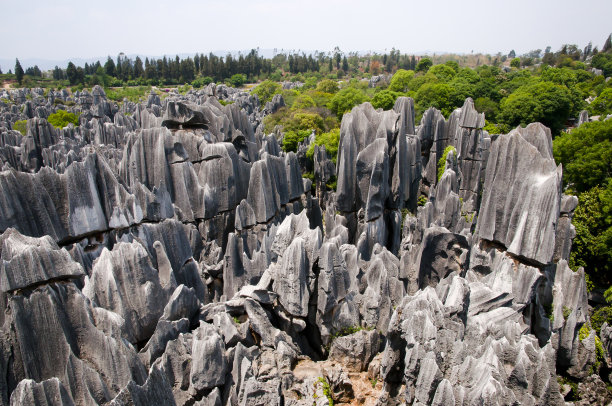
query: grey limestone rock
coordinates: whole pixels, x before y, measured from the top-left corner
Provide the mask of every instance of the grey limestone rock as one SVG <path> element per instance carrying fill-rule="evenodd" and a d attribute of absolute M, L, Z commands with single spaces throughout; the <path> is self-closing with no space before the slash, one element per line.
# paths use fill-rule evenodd
<path fill-rule="evenodd" d="M 126 385 L 131 381 L 141 384 L 146 380 L 146 371 L 132 347 L 119 339 L 108 337 L 93 324 L 93 317 L 91 304 L 73 283 L 48 285 L 36 290 L 26 297 L 20 295 L 11 297 L 11 316 L 13 352 L 23 362 L 23 366 L 13 365 L 16 379 L 32 379 L 37 382 L 56 377 L 60 380 L 76 404 L 97 404 L 109 401 Z"/>
<path fill-rule="evenodd" d="M 139 385 L 132 381 L 109 403 L 109 406 L 144 406 L 152 404 L 174 406 L 176 405 L 175 399 L 172 392 L 172 388 L 165 375 L 157 368 L 152 368 L 146 381 L 143 385 Z"/>
<path fill-rule="evenodd" d="M 14 229 L 7 229 L 0 237 L 0 252 L 2 259 L 0 266 L 0 290 L 4 293 L 39 285 L 50 281 L 71 279 L 78 278 L 85 275 L 82 267 L 73 260 L 65 248 L 60 249 L 50 236 L 38 238 L 24 236 Z"/>
<path fill-rule="evenodd" d="M 283 255 L 281 265 L 276 271 L 276 275 L 274 281 L 273 289 L 279 296 L 279 301 L 290 314 L 299 317 L 305 317 L 308 313 L 308 305 L 310 296 L 309 287 L 310 269 L 306 255 L 304 240 L 300 237 L 295 237 Z"/>
<path fill-rule="evenodd" d="M 518 128 L 506 135 L 501 135 L 492 145 L 487 164 L 482 201 L 478 219 L 477 235 L 481 238 L 503 244 L 511 254 L 542 264 L 547 264 L 552 261 L 555 245 L 555 230 L 560 211 L 561 195 L 561 174 L 552 157 L 552 143 L 550 130 L 538 123 L 522 128 Z"/>
<path fill-rule="evenodd" d="M 329 354 L 329 359 L 337 362 L 352 371 L 359 372 L 366 371 L 371 361 L 378 352 L 380 345 L 379 333 L 375 330 L 362 330 L 346 336 L 339 337 L 333 340 Z"/>
<path fill-rule="evenodd" d="M 23 379 L 16 387 L 11 395 L 11 406 L 27 405 L 46 406 L 73 406 L 74 402 L 58 378 L 51 378 L 38 383 L 31 379 Z"/>
<path fill-rule="evenodd" d="M 166 107 L 161 125 L 170 128 L 192 128 L 205 127 L 208 123 L 204 115 L 197 106 L 170 100 L 167 104 Z"/>
<path fill-rule="evenodd" d="M 193 358 L 191 363 L 190 378 L 191 387 L 197 392 L 199 392 L 219 386 L 224 384 L 228 365 L 225 354 L 225 346 L 222 338 L 214 327 L 204 322 L 201 322 L 199 328 L 194 332 L 191 353 Z"/>
<path fill-rule="evenodd" d="M 151 336 L 167 302 L 169 292 L 165 292 L 161 285 L 158 273 L 153 267 L 146 250 L 138 241 L 131 243 L 118 243 L 111 252 L 105 249 L 94 265 L 91 276 L 87 278 L 82 292 L 99 306 L 119 314 L 125 321 L 123 326 L 125 337 L 129 342 L 138 342 Z"/>

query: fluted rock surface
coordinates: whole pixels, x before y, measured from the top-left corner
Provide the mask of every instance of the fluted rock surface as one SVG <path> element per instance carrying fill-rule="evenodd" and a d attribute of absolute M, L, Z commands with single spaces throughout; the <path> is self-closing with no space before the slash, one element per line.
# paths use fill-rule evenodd
<path fill-rule="evenodd" d="M 24 89 L 0 92 L 0 123 L 0 335 L 0 406 L 23 404 L 48 405 L 175 405 L 326 404 L 328 393 L 337 403 L 368 396 L 380 404 L 563 404 L 564 387 L 559 387 L 556 374 L 563 374 L 590 388 L 602 387 L 590 373 L 604 370 L 598 348 L 611 348 L 611 327 L 603 325 L 600 344 L 590 324 L 584 271 L 573 272 L 567 265 L 575 232 L 571 222 L 578 200 L 561 192 L 561 172 L 552 159 L 550 131 L 538 123 L 497 136 L 489 136 L 471 98 L 446 119 L 436 108 L 427 109 L 417 126 L 412 98 L 399 97 L 392 110 L 382 112 L 365 103 L 343 115 L 336 166 L 324 146 L 315 146 L 313 162 L 306 155 L 314 134 L 299 144 L 297 153 L 282 151 L 279 134 L 264 134 L 263 118 L 285 105 L 279 94 L 262 110 L 257 96 L 223 85 L 211 84 L 183 95 L 171 90 L 163 100 L 153 92 L 144 102 L 113 103 L 100 87 L 77 92 Z M 56 130 L 44 118 L 61 107 L 80 114 L 79 125 Z M 15 121 L 28 119 L 26 137 L 12 130 Z M 314 181 L 301 177 L 305 170 L 314 173 Z M 336 176 L 337 190 L 328 189 Z"/>

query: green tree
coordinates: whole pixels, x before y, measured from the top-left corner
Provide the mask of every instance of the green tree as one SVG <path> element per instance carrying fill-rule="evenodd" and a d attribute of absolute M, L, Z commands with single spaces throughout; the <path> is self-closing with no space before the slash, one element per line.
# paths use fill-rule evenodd
<path fill-rule="evenodd" d="M 300 130 L 296 131 L 290 130 L 285 132 L 284 131 L 282 146 L 283 150 L 287 152 L 291 151 L 296 152 L 298 143 L 301 142 L 313 132 L 310 130 Z"/>
<path fill-rule="evenodd" d="M 115 63 L 112 58 L 109 55 L 108 58 L 104 66 L 105 72 L 108 75 L 112 77 L 116 77 L 116 68 Z"/>
<path fill-rule="evenodd" d="M 573 107 L 571 94 L 565 86 L 559 85 L 549 82 L 538 82 L 519 87 L 516 91 L 501 101 L 500 105 L 501 111 L 501 118 L 503 122 L 511 126 L 521 125 L 524 126 L 533 122 L 540 122 L 549 127 L 554 135 L 558 134 L 565 124 Z"/>
<path fill-rule="evenodd" d="M 328 105 L 328 107 L 340 120 L 345 112 L 349 112 L 353 107 L 362 103 L 366 100 L 366 95 L 360 90 L 353 87 L 349 87 L 339 91 L 339 92 L 335 94 Z"/>
<path fill-rule="evenodd" d="M 265 103 L 272 100 L 272 97 L 276 94 L 281 92 L 281 86 L 277 83 L 270 80 L 264 81 L 252 90 L 252 93 L 258 95 L 262 108 L 265 104 Z"/>
<path fill-rule="evenodd" d="M 387 89 L 388 90 L 383 90 L 379 92 L 374 95 L 371 102 L 374 108 L 379 109 L 377 108 L 381 108 L 384 110 L 388 110 L 392 109 L 394 105 L 396 100 L 402 93 L 392 91 Z"/>
<path fill-rule="evenodd" d="M 571 268 L 575 270 L 579 267 L 584 267 L 591 280 L 597 285 L 606 287 L 612 284 L 612 179 L 604 187 L 598 186 L 578 195 L 579 203 L 571 220 L 576 229 L 576 236 L 573 242 L 569 264 Z"/>
<path fill-rule="evenodd" d="M 428 58 L 421 58 L 417 64 L 415 68 L 417 72 L 427 72 L 429 69 L 433 64 L 432 60 Z"/>
<path fill-rule="evenodd" d="M 445 82 L 449 82 L 455 77 L 456 73 L 454 69 L 449 66 L 444 64 L 442 64 L 433 66 L 429 69 L 428 73 L 433 73 L 440 81 Z"/>
<path fill-rule="evenodd" d="M 247 79 L 245 74 L 235 74 L 231 76 L 230 81 L 233 87 L 238 88 L 242 86 L 245 84 Z"/>
<path fill-rule="evenodd" d="M 325 145 L 326 150 L 331 156 L 332 161 L 336 163 L 340 134 L 340 129 L 336 128 L 328 132 L 315 135 L 315 142 L 311 144 L 309 148 L 306 153 L 307 157 L 312 160 L 314 155 L 314 148 L 315 144 L 319 146 Z"/>
<path fill-rule="evenodd" d="M 598 185 L 605 185 L 607 181 L 612 175 L 612 119 L 607 121 L 586 123 L 568 133 L 563 134 L 555 139 L 553 143 L 553 151 L 556 162 L 563 165 L 564 172 L 563 177 L 565 184 L 574 192 L 584 192 Z"/>
<path fill-rule="evenodd" d="M 78 79 L 78 75 L 76 66 L 71 62 L 69 62 L 67 66 L 66 73 L 66 75 L 69 81 L 70 85 L 74 85 L 77 83 Z"/>
<path fill-rule="evenodd" d="M 589 106 L 591 113 L 597 115 L 603 115 L 612 114 L 612 88 L 605 88 L 595 100 L 593 100 Z"/>
<path fill-rule="evenodd" d="M 389 90 L 397 92 L 407 92 L 409 89 L 409 84 L 414 76 L 414 71 L 409 70 L 399 69 L 393 76 L 390 82 Z"/>
<path fill-rule="evenodd" d="M 317 84 L 316 89 L 317 90 L 321 92 L 329 93 L 333 94 L 337 92 L 338 92 L 339 88 L 337 82 L 333 80 L 329 79 L 324 79 Z"/>
<path fill-rule="evenodd" d="M 486 118 L 492 122 L 496 122 L 496 118 L 499 112 L 499 105 L 494 101 L 485 97 L 481 97 L 474 100 L 474 106 L 478 112 L 484 113 Z"/>
<path fill-rule="evenodd" d="M 420 87 L 416 94 L 415 99 L 417 106 L 417 116 L 421 116 L 426 109 L 430 107 L 434 107 L 440 110 L 447 117 L 453 111 L 453 106 L 451 98 L 453 90 L 452 87 L 447 84 L 441 83 L 426 83 Z"/>
<path fill-rule="evenodd" d="M 521 61 L 520 58 L 516 57 L 510 61 L 510 66 L 516 68 L 520 68 Z"/>
<path fill-rule="evenodd" d="M 309 108 L 316 107 L 316 103 L 312 97 L 306 94 L 301 94 L 296 98 L 291 107 L 292 110 L 308 109 Z"/>
<path fill-rule="evenodd" d="M 78 116 L 73 113 L 68 112 L 60 109 L 55 113 L 51 114 L 46 120 L 55 127 L 60 129 L 66 127 L 70 122 L 76 126 L 80 125 L 79 124 L 79 120 Z"/>
<path fill-rule="evenodd" d="M 16 59 L 15 70 L 15 75 L 19 85 L 21 85 L 24 75 L 24 71 L 18 59 Z"/>

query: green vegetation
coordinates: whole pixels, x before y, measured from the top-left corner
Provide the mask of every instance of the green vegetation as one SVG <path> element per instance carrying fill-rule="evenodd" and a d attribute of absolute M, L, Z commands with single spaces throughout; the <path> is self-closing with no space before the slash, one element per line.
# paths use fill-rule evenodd
<path fill-rule="evenodd" d="M 231 76 L 229 80 L 229 82 L 232 86 L 237 88 L 241 87 L 246 83 L 247 79 L 246 75 L 238 73 Z"/>
<path fill-rule="evenodd" d="M 78 116 L 73 113 L 68 112 L 64 110 L 57 110 L 57 112 L 50 115 L 46 120 L 56 128 L 60 129 L 65 127 L 71 123 L 76 126 L 80 125 L 79 124 L 79 120 Z"/>
<path fill-rule="evenodd" d="M 562 386 L 567 384 L 570 388 L 570 394 L 566 396 L 565 400 L 572 401 L 580 400 L 580 398 L 578 389 L 578 385 L 576 382 L 569 378 L 564 376 L 558 376 L 557 378 L 558 384 Z"/>
<path fill-rule="evenodd" d="M 320 146 L 324 145 L 326 150 L 331 156 L 332 161 L 336 164 L 340 135 L 340 128 L 335 128 L 328 132 L 320 134 L 315 134 L 315 142 L 311 144 L 306 154 L 309 159 L 313 159 L 314 153 L 314 145 Z"/>
<path fill-rule="evenodd" d="M 254 89 L 250 92 L 257 95 L 258 95 L 261 106 L 264 107 L 267 102 L 271 101 L 274 94 L 280 93 L 281 87 L 279 84 L 274 82 L 270 80 L 266 80 L 260 84 Z"/>
<path fill-rule="evenodd" d="M 562 313 L 564 320 L 567 320 L 571 314 L 572 313 L 572 309 L 566 306 L 563 306 L 562 311 Z"/>
<path fill-rule="evenodd" d="M 332 396 L 332 391 L 329 383 L 325 377 L 319 377 L 315 383 L 314 385 L 315 387 L 315 391 L 316 392 L 318 385 L 322 385 L 321 386 L 323 393 L 323 394 L 328 400 L 328 402 L 329 406 L 333 406 L 334 402 Z M 315 399 L 317 395 L 315 394 Z"/>
<path fill-rule="evenodd" d="M 579 202 L 572 221 L 576 229 L 576 238 L 574 239 L 569 264 L 574 271 L 579 267 L 584 267 L 590 279 L 596 286 L 609 287 L 612 283 L 612 141 L 612 119 L 602 122 L 586 123 L 568 133 L 564 133 L 553 141 L 553 151 L 556 162 L 563 165 L 566 193 L 577 194 Z"/>
<path fill-rule="evenodd" d="M 428 198 L 426 196 L 422 195 L 421 194 L 418 198 L 417 203 L 418 206 L 423 206 L 428 202 Z"/>
<path fill-rule="evenodd" d="M 25 136 L 27 132 L 27 120 L 17 120 L 13 125 L 13 130 L 19 131 L 21 134 Z"/>
<path fill-rule="evenodd" d="M 602 91 L 598 97 L 593 100 L 589 107 L 590 113 L 593 115 L 605 115 L 612 114 L 612 88 L 607 88 Z"/>
<path fill-rule="evenodd" d="M 328 105 L 329 108 L 340 120 L 344 114 L 350 111 L 353 107 L 362 103 L 367 100 L 365 93 L 354 87 L 349 87 L 339 91 L 339 92 L 335 94 Z"/>
<path fill-rule="evenodd" d="M 596 354 L 597 364 L 600 364 L 604 359 L 605 355 L 605 351 L 603 347 L 602 343 L 599 337 L 595 333 L 595 338 Z M 589 322 L 584 324 L 579 331 L 579 340 L 582 341 L 588 337 L 591 333 L 592 328 Z M 595 369 L 600 369 L 597 365 Z"/>
<path fill-rule="evenodd" d="M 138 102 L 146 99 L 149 94 L 150 94 L 151 90 L 151 86 L 139 86 L 137 87 L 109 88 L 105 92 L 108 99 L 118 102 L 122 102 L 125 98 L 132 102 Z"/>
<path fill-rule="evenodd" d="M 454 155 L 454 159 L 456 160 L 456 148 L 451 145 L 450 145 L 446 147 L 438 161 L 437 166 L 437 175 L 438 181 L 440 180 L 443 174 L 445 168 L 447 155 L 452 151 Z"/>
<path fill-rule="evenodd" d="M 591 317 L 591 326 L 599 335 L 601 330 L 602 325 L 606 322 L 612 327 L 612 306 L 605 306 L 596 310 Z"/>

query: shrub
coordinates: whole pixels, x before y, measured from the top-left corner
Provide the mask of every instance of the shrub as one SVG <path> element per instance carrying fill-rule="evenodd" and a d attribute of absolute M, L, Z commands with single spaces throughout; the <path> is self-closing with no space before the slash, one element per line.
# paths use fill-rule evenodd
<path fill-rule="evenodd" d="M 288 152 L 291 151 L 296 152 L 298 143 L 302 142 L 305 138 L 309 136 L 313 132 L 310 130 L 301 130 L 295 131 L 289 130 L 284 133 L 283 143 L 282 147 L 284 151 Z"/>
<path fill-rule="evenodd" d="M 599 308 L 595 311 L 591 317 L 591 326 L 599 335 L 601 330 L 601 326 L 606 322 L 612 326 L 612 307 L 608 306 Z"/>
<path fill-rule="evenodd" d="M 79 121 L 78 116 L 73 113 L 70 113 L 64 110 L 58 110 L 57 112 L 52 114 L 48 117 L 47 121 L 55 127 L 60 129 L 66 127 L 70 123 L 74 124 L 75 126 L 79 126 Z"/>
<path fill-rule="evenodd" d="M 334 93 L 338 92 L 339 88 L 337 82 L 333 80 L 329 79 L 324 79 L 316 86 L 316 90 L 322 92 L 334 94 Z"/>
<path fill-rule="evenodd" d="M 306 156 L 312 160 L 314 155 L 314 145 L 320 145 L 318 146 L 325 145 L 326 150 L 330 155 L 333 162 L 336 163 L 339 143 L 340 133 L 340 129 L 336 128 L 328 132 L 315 135 L 315 142 L 310 145 L 307 151 Z"/>
<path fill-rule="evenodd" d="M 262 108 L 269 101 L 271 101 L 274 94 L 281 92 L 281 86 L 277 83 L 270 80 L 266 80 L 260 84 L 251 91 L 254 94 L 258 95 Z"/>
<path fill-rule="evenodd" d="M 409 88 L 409 84 L 414 76 L 414 71 L 410 70 L 399 69 L 393 76 L 390 83 L 388 90 L 399 92 L 407 92 Z"/>
<path fill-rule="evenodd" d="M 16 121 L 13 125 L 13 130 L 19 131 L 21 134 L 25 136 L 27 132 L 27 120 L 18 120 L 20 121 Z"/>
<path fill-rule="evenodd" d="M 237 88 L 243 86 L 245 82 L 246 84 L 247 79 L 246 75 L 242 74 L 235 74 L 231 76 L 230 80 L 229 80 L 233 87 Z"/>
<path fill-rule="evenodd" d="M 198 89 L 209 84 L 213 82 L 212 78 L 208 76 L 204 77 L 200 77 L 192 81 L 191 84 L 194 88 Z"/>
<path fill-rule="evenodd" d="M 382 90 L 374 95 L 371 102 L 374 108 L 379 109 L 377 108 L 381 108 L 384 110 L 388 110 L 392 109 L 394 105 L 396 100 L 402 93 L 395 92 L 390 90 Z"/>
<path fill-rule="evenodd" d="M 456 158 L 456 149 L 452 145 L 448 145 L 445 149 L 441 157 L 439 158 L 437 168 L 437 172 L 438 182 L 441 178 L 445 168 L 446 158 L 448 154 L 448 153 L 452 151 L 455 155 L 455 160 Z"/>
<path fill-rule="evenodd" d="M 349 87 L 342 90 L 335 94 L 328 105 L 328 107 L 340 120 L 344 114 L 350 111 L 353 107 L 362 103 L 367 100 L 365 94 L 361 91 L 352 87 Z"/>
<path fill-rule="evenodd" d="M 308 95 L 304 94 L 298 96 L 295 100 L 292 105 L 292 110 L 305 109 L 313 107 L 316 107 L 316 104 L 313 98 Z"/>

